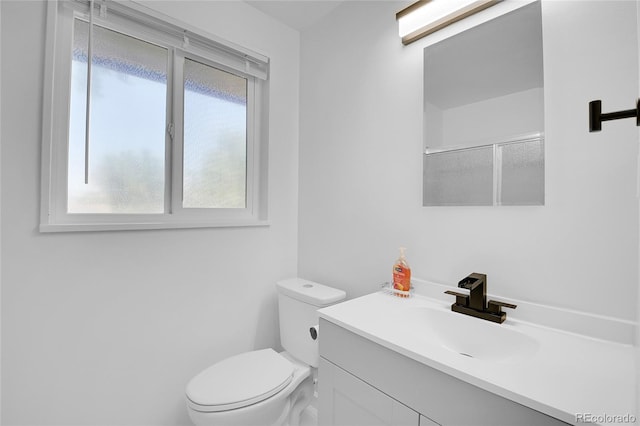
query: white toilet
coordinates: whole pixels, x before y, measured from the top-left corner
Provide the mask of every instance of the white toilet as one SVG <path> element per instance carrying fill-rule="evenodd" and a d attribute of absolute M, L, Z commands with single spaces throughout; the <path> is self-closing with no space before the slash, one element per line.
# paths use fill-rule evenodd
<path fill-rule="evenodd" d="M 237 426 L 258 425 L 263 426 L 298 425 L 301 413 L 312 400 L 314 391 L 313 369 L 317 368 L 319 361 L 318 342 L 311 337 L 310 329 L 318 324 L 317 309 L 339 302 L 346 297 L 346 292 L 299 278 L 294 278 L 277 282 L 281 343 L 286 352 L 278 353 L 271 348 L 243 353 L 223 360 L 206 369 L 193 378 L 186 387 L 187 406 L 190 418 L 197 425 L 214 425 Z"/>

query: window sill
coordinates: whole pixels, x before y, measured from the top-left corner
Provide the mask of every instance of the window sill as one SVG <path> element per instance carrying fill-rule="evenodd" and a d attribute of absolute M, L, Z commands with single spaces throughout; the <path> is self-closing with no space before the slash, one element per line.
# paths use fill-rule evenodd
<path fill-rule="evenodd" d="M 149 222 L 111 223 L 84 223 L 62 224 L 40 224 L 39 229 L 40 233 L 73 232 L 117 231 L 148 230 L 171 229 L 215 228 L 248 227 L 266 227 L 270 226 L 270 222 L 265 220 L 237 220 L 233 221 L 207 222 L 185 222 L 181 223 L 171 222 Z"/>

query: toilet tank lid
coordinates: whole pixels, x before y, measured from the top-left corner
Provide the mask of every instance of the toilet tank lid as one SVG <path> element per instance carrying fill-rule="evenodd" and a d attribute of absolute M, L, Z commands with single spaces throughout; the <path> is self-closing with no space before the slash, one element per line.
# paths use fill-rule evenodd
<path fill-rule="evenodd" d="M 284 294 L 292 298 L 320 307 L 324 307 L 342 300 L 346 298 L 346 293 L 342 290 L 337 289 L 311 281 L 300 278 L 293 278 L 284 280 L 277 281 L 277 287 L 280 293 Z"/>

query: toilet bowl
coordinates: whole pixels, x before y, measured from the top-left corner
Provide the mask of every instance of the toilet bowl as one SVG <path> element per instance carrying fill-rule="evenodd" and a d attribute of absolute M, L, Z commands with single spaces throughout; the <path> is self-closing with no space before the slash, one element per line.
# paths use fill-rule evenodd
<path fill-rule="evenodd" d="M 279 354 L 272 349 L 265 349 L 241 354 L 221 361 L 193 378 L 187 387 L 187 403 L 191 420 L 197 425 L 227 425 L 231 426 L 258 425 L 281 425 L 292 424 L 290 417 L 293 412 L 298 415 L 311 401 L 313 394 L 313 381 L 310 367 L 299 362 L 285 352 Z"/>
<path fill-rule="evenodd" d="M 311 338 L 309 329 L 318 323 L 317 309 L 343 300 L 346 295 L 343 291 L 298 278 L 277 282 L 279 305 L 280 331 L 284 352 L 279 353 L 270 348 L 242 353 L 220 361 L 202 371 L 189 382 L 186 389 L 186 399 L 189 416 L 195 425 L 212 425 L 241 426 L 252 425 L 269 426 L 298 425 L 302 411 L 310 404 L 314 393 L 313 370 L 317 367 L 319 359 L 317 341 Z"/>

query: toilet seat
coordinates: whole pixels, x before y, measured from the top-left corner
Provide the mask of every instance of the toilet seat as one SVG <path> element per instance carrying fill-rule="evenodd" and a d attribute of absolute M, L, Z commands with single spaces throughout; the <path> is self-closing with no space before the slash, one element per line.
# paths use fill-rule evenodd
<path fill-rule="evenodd" d="M 217 363 L 206 369 L 193 378 L 189 383 L 186 390 L 188 403 L 194 410 L 204 412 L 216 412 L 242 408 L 262 401 L 278 393 L 290 383 L 293 377 L 294 368 L 291 362 L 270 348 L 262 350 L 248 352 L 233 356 Z"/>

